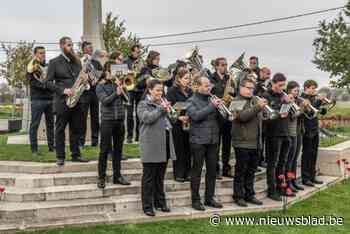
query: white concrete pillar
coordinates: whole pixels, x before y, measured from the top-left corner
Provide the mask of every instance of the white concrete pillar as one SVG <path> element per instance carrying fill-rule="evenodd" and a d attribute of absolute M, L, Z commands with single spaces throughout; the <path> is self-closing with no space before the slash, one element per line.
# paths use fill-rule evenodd
<path fill-rule="evenodd" d="M 102 1 L 100 0 L 83 0 L 83 20 L 84 24 L 83 33 L 83 39 L 85 40 L 93 43 L 94 49 L 103 49 L 104 46 L 102 42 Z"/>

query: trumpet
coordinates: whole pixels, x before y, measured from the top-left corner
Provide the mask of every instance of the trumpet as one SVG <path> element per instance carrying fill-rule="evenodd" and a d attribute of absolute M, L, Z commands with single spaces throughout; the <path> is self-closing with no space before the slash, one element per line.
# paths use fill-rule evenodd
<path fill-rule="evenodd" d="M 264 109 L 263 110 L 263 119 L 266 120 L 270 120 L 277 119 L 279 117 L 279 113 L 273 109 L 268 105 L 265 105 Z M 264 99 L 258 96 L 253 96 L 259 101 L 260 101 Z"/>
<path fill-rule="evenodd" d="M 170 103 L 166 98 L 162 97 L 161 99 L 161 103 L 164 107 L 168 109 L 168 118 L 173 121 L 175 121 L 178 117 L 179 115 L 176 109 L 173 106 L 172 107 Z"/>
<path fill-rule="evenodd" d="M 310 110 L 311 114 L 311 117 L 308 113 L 307 114 L 304 110 L 303 113 L 306 117 L 310 119 L 315 117 L 319 112 L 319 109 L 318 109 L 311 104 L 308 100 L 299 96 L 299 97 L 296 98 L 302 102 L 306 103 L 306 107 Z"/>
<path fill-rule="evenodd" d="M 228 119 L 231 120 L 233 119 L 233 114 L 225 104 L 224 102 L 221 102 L 217 108 L 219 112 L 222 116 L 223 117 Z M 216 99 L 220 99 L 221 101 L 221 99 L 209 92 L 210 100 L 213 101 Z"/>

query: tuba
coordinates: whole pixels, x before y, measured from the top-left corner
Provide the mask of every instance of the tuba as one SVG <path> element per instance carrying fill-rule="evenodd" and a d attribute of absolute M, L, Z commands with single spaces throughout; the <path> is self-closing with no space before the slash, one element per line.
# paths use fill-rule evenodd
<path fill-rule="evenodd" d="M 240 80 L 244 74 L 251 74 L 254 78 L 256 82 L 257 79 L 257 75 L 253 72 L 251 70 L 248 65 L 244 62 L 245 52 L 243 52 L 233 63 L 229 68 L 229 73 L 236 77 L 236 80 Z"/>
<path fill-rule="evenodd" d="M 165 82 L 171 79 L 171 75 L 168 70 L 169 69 L 159 67 L 157 68 L 152 69 L 151 73 L 150 75 L 154 78 L 160 80 L 161 82 Z"/>

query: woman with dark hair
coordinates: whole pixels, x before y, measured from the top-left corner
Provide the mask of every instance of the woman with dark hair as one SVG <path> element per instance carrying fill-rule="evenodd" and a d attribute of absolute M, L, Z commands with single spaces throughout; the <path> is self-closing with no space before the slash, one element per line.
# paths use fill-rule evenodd
<path fill-rule="evenodd" d="M 302 137 L 304 132 L 304 128 L 303 119 L 301 116 L 294 116 L 289 116 L 289 123 L 288 125 L 290 141 L 291 143 L 287 159 L 286 168 L 286 177 L 288 181 L 288 189 L 295 193 L 299 190 L 304 190 L 304 188 L 298 184 L 296 178 L 297 168 L 297 164 L 298 158 L 300 154 L 302 142 Z M 287 85 L 287 92 L 290 99 L 295 101 L 299 105 L 304 105 L 298 98 L 300 89 L 300 85 L 295 81 L 290 81 Z"/>
<path fill-rule="evenodd" d="M 139 104 L 137 110 L 137 114 L 140 120 L 140 145 L 141 161 L 143 165 L 142 186 L 142 205 L 144 213 L 149 216 L 155 216 L 154 208 L 163 212 L 171 212 L 166 203 L 164 188 L 164 180 L 168 159 L 176 160 L 176 156 L 173 143 L 172 130 L 172 126 L 168 118 L 168 113 L 170 113 L 170 107 L 168 103 L 163 101 L 162 97 L 163 93 L 163 85 L 158 79 L 152 79 L 147 82 L 147 88 L 145 93 L 145 97 Z"/>
<path fill-rule="evenodd" d="M 168 91 L 167 95 L 167 99 L 180 113 L 180 115 L 175 123 L 174 122 L 173 129 L 174 143 L 175 151 L 177 156 L 177 160 L 173 162 L 174 177 L 176 181 L 181 182 L 190 181 L 189 179 L 191 164 L 190 152 L 189 135 L 186 125 L 188 126 L 189 122 L 189 118 L 186 114 L 186 102 L 192 95 L 192 91 L 189 87 L 190 81 L 190 74 L 188 70 L 184 68 L 180 68 L 177 73 L 175 77 L 175 82 L 173 86 Z"/>

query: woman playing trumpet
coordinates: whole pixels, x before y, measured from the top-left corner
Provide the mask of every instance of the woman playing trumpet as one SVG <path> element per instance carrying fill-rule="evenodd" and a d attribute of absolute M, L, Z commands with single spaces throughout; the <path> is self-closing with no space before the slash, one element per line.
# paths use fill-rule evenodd
<path fill-rule="evenodd" d="M 167 94 L 167 98 L 171 104 L 180 112 L 179 116 L 173 127 L 174 145 L 177 159 L 174 163 L 173 167 L 174 171 L 174 177 L 176 181 L 180 182 L 189 181 L 190 172 L 191 164 L 190 151 L 189 138 L 189 134 L 186 128 L 189 124 L 189 118 L 187 115 L 183 115 L 183 112 L 186 112 L 186 108 L 185 103 L 192 95 L 192 91 L 189 87 L 190 79 L 190 74 L 188 70 L 184 68 L 180 68 L 175 76 L 175 82 L 173 86 L 169 89 Z"/>

